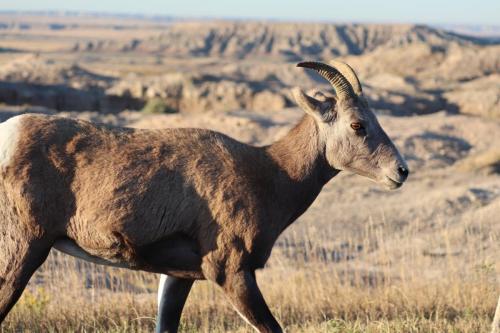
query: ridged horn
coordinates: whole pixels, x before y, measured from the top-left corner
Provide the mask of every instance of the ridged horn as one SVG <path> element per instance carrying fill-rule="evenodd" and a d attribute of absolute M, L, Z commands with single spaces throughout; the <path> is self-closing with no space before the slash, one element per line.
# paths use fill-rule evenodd
<path fill-rule="evenodd" d="M 362 93 L 362 87 L 360 82 L 355 72 L 352 67 L 345 63 L 337 60 L 333 60 L 329 61 L 330 65 L 340 71 L 347 80 L 348 80 L 352 87 L 354 91 L 357 95 L 361 95 Z"/>
<path fill-rule="evenodd" d="M 317 62 L 302 62 L 298 64 L 297 63 L 297 67 L 302 67 L 312 69 L 317 72 L 330 83 L 335 90 L 337 97 L 342 100 L 345 99 L 354 98 L 355 94 L 351 85 L 349 82 L 340 71 L 329 65 L 323 63 Z"/>

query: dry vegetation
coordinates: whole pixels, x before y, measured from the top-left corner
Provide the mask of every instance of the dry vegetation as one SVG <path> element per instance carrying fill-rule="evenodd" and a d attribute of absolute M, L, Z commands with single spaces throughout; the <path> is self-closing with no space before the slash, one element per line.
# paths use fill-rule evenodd
<path fill-rule="evenodd" d="M 31 111 L 60 114 L 118 125 L 147 128 L 176 127 L 209 127 L 252 144 L 268 144 L 293 126 L 302 113 L 293 108 L 288 89 L 297 84 L 309 89 L 319 85 L 315 79 L 294 68 L 295 58 L 327 59 L 340 54 L 358 69 L 370 101 L 381 115 L 380 120 L 407 159 L 413 174 L 401 190 L 387 193 L 361 177 L 342 174 L 329 183 L 308 212 L 279 239 L 268 266 L 257 275 L 262 290 L 277 317 L 290 332 L 489 332 L 500 289 L 500 122 L 499 46 L 421 26 L 361 25 L 238 24 L 223 22 L 202 22 L 208 29 L 200 29 L 200 23 L 187 22 L 170 27 L 170 22 L 110 18 L 0 15 L 0 22 L 9 23 L 0 36 L 0 103 L 38 105 L 43 107 L 0 105 L 0 120 L 21 112 Z M 157 275 L 92 265 L 53 251 L 1 328 L 0 332 L 150 332 L 154 329 Z M 182 332 L 252 332 L 234 312 L 218 289 L 207 282 L 197 282 L 183 314 Z M 144 111 L 117 112 L 125 108 Z M 175 111 L 179 114 L 156 114 Z"/>
<path fill-rule="evenodd" d="M 486 332 L 489 328 L 500 289 L 496 280 L 495 259 L 488 250 L 476 251 L 477 232 L 487 231 L 491 226 L 478 213 L 468 225 L 456 230 L 443 223 L 422 239 L 418 223 L 395 235 L 386 234 L 384 224 L 368 227 L 364 237 L 347 241 L 346 249 L 352 244 L 363 244 L 366 250 L 348 249 L 380 268 L 372 271 L 366 267 L 358 267 L 355 260 L 340 260 L 336 262 L 319 257 L 312 246 L 299 256 L 308 260 L 291 259 L 284 255 L 275 255 L 270 264 L 258 277 L 263 290 L 278 317 L 291 332 Z M 156 275 L 92 266 L 55 252 L 35 278 L 29 289 L 4 324 L 3 331 L 76 331 L 147 332 L 153 330 L 156 302 L 153 294 L 157 280 Z M 223 298 L 222 293 L 206 282 L 199 282 L 191 295 L 184 314 L 182 327 L 184 332 L 250 332 Z M 418 247 L 412 248 L 403 262 L 394 257 L 393 247 L 406 248 L 408 243 L 414 243 L 416 238 L 427 243 L 429 247 L 450 246 L 437 253 L 429 253 Z M 307 242 L 312 240 L 292 232 L 286 234 L 281 244 Z M 487 249 L 499 241 L 499 235 L 485 233 L 486 240 L 481 243 Z M 459 243 L 461 251 L 475 253 L 466 265 L 462 257 L 453 253 Z M 440 268 L 429 277 L 427 268 L 437 264 Z"/>

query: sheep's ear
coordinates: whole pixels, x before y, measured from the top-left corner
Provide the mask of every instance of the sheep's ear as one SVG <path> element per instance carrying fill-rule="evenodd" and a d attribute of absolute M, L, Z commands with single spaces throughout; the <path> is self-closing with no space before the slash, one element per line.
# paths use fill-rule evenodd
<path fill-rule="evenodd" d="M 322 101 L 316 99 L 307 95 L 299 88 L 294 88 L 292 91 L 294 97 L 298 105 L 308 114 L 314 117 L 318 121 L 325 122 L 330 121 L 335 117 L 332 117 L 334 113 L 333 111 L 334 101 L 321 94 L 321 96 L 318 96 L 318 92 L 315 96 L 321 97 Z"/>
<path fill-rule="evenodd" d="M 303 109 L 305 112 L 314 117 L 318 116 L 320 112 L 320 106 L 321 102 L 312 97 L 309 96 L 304 93 L 300 88 L 296 87 L 292 91 L 294 97 L 299 107 Z"/>

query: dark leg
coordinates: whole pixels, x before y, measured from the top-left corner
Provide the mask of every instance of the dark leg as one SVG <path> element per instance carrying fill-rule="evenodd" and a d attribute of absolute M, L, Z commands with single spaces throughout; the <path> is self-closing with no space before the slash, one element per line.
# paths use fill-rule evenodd
<path fill-rule="evenodd" d="M 270 311 L 256 283 L 255 276 L 253 271 L 241 271 L 234 274 L 227 275 L 225 280 L 221 285 L 233 305 L 241 316 L 259 332 L 264 333 L 282 333 L 282 329 Z"/>
<path fill-rule="evenodd" d="M 170 333 L 176 333 L 178 329 L 179 324 L 183 308 L 193 284 L 194 280 L 178 278 L 166 275 L 161 275 L 161 277 L 158 292 L 158 313 L 156 331 L 157 333 L 161 333 L 165 332 Z"/>
<path fill-rule="evenodd" d="M 0 234 L 0 324 L 4 320 L 8 313 L 20 297 L 28 282 L 34 272 L 46 259 L 50 250 L 50 245 L 46 242 L 38 240 L 19 239 L 8 234 Z"/>

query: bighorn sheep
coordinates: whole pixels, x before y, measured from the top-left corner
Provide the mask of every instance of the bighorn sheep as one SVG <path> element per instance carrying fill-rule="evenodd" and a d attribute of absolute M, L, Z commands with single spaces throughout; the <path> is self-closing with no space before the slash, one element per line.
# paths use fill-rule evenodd
<path fill-rule="evenodd" d="M 283 332 L 269 310 L 255 280 L 255 270 L 263 267 L 278 236 L 308 208 L 328 181 L 344 169 L 370 178 L 392 189 L 399 188 L 409 175 L 407 165 L 370 110 L 354 71 L 344 63 L 334 62 L 330 65 L 314 62 L 303 62 L 297 66 L 313 69 L 330 82 L 337 97 L 327 97 L 320 93 L 310 97 L 297 88 L 293 96 L 306 115 L 285 137 L 269 146 L 257 147 L 244 144 L 220 133 L 199 129 L 138 130 L 97 125 L 82 121 L 43 115 L 23 115 L 12 118 L 0 125 L 0 323 L 16 302 L 35 270 L 43 263 L 52 247 L 75 256 L 99 263 L 169 275 L 162 291 L 160 330 L 176 332 L 184 302 L 195 279 L 208 279 L 221 287 L 234 307 L 258 332 Z"/>

